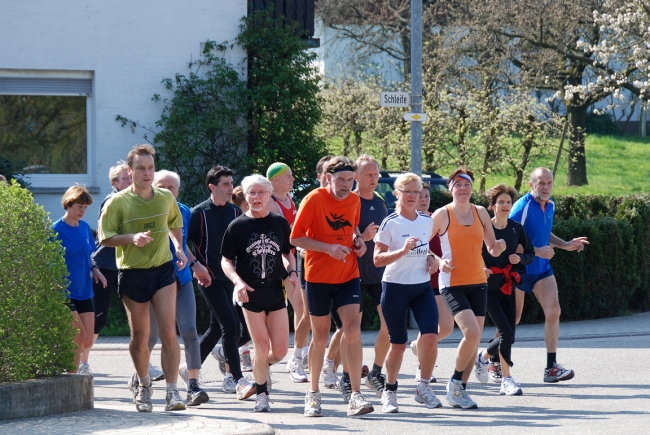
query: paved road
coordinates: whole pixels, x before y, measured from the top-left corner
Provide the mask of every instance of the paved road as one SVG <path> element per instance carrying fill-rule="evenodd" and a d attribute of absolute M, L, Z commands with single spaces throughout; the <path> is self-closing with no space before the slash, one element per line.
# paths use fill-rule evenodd
<path fill-rule="evenodd" d="M 627 317 L 563 324 L 558 358 L 560 362 L 576 371 L 574 380 L 558 384 L 542 383 L 545 354 L 542 325 L 523 325 L 518 330 L 518 341 L 515 346 L 513 376 L 522 384 L 524 395 L 519 397 L 498 396 L 498 384 L 469 384 L 470 393 L 480 407 L 472 411 L 455 410 L 447 406 L 436 410 L 427 410 L 413 401 L 416 358 L 408 350 L 405 356 L 398 395 L 400 414 L 381 414 L 379 399 L 364 387 L 363 392 L 376 405 L 376 412 L 361 418 L 345 417 L 346 408 L 337 390 L 323 390 L 323 418 L 312 419 L 301 416 L 306 384 L 292 384 L 281 363 L 273 367 L 272 413 L 253 414 L 253 401 L 242 402 L 221 391 L 221 376 L 213 359 L 209 358 L 203 369 L 211 402 L 184 412 L 164 413 L 164 383 L 155 383 L 153 414 L 136 413 L 126 383 L 132 370 L 125 338 L 101 338 L 91 356 L 91 365 L 95 375 L 95 410 L 0 423 L 0 434 L 85 434 L 96 433 L 129 434 L 274 433 L 282 435 L 335 434 L 414 434 L 474 432 L 483 434 L 530 433 L 645 433 L 650 422 L 650 312 Z M 434 389 L 439 396 L 444 396 L 444 386 L 452 373 L 456 346 L 461 335 L 456 330 L 440 347 Z M 374 333 L 364 333 L 364 360 L 368 365 L 372 362 Z M 153 362 L 159 362 L 160 352 L 158 348 L 153 353 Z M 487 340 L 494 332 L 489 327 L 483 337 Z"/>

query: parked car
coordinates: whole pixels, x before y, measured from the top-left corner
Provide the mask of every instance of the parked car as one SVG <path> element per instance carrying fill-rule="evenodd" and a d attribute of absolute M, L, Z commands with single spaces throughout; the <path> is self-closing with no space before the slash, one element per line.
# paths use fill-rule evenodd
<path fill-rule="evenodd" d="M 395 179 L 401 172 L 380 171 L 380 177 L 378 182 L 377 191 L 379 193 L 385 198 L 389 212 L 394 211 L 396 198 L 394 194 L 394 183 Z M 447 178 L 439 175 L 433 172 L 427 172 L 422 173 L 422 178 L 425 183 L 429 183 L 429 187 L 431 191 L 438 190 L 447 189 Z"/>

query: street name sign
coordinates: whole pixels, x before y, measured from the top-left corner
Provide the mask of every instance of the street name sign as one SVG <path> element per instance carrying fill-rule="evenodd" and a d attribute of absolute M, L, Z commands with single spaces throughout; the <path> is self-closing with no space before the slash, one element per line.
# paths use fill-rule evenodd
<path fill-rule="evenodd" d="M 410 93 L 406 92 L 380 92 L 380 107 L 411 107 L 411 100 Z"/>

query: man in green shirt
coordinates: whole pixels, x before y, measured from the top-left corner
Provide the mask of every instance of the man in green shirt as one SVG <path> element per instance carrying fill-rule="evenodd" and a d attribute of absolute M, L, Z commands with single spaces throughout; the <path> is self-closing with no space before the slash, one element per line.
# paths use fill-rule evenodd
<path fill-rule="evenodd" d="M 150 352 L 148 348 L 149 328 L 149 303 L 153 305 L 162 344 L 161 361 L 167 384 L 166 411 L 185 409 L 185 404 L 178 393 L 176 384 L 180 359 L 180 351 L 175 328 L 176 278 L 169 242 L 170 237 L 175 245 L 178 269 L 185 268 L 187 260 L 182 245 L 182 217 L 175 198 L 168 190 L 152 187 L 155 170 L 154 156 L 156 151 L 149 144 L 135 146 L 128 154 L 127 162 L 133 182 L 129 187 L 115 194 L 106 204 L 100 220 L 97 237 L 102 245 L 115 247 L 118 271 L 118 292 L 124 303 L 131 329 L 130 352 L 136 371 L 129 382 L 129 388 L 133 391 L 136 408 L 139 412 L 152 412 L 152 388 L 148 370 Z"/>

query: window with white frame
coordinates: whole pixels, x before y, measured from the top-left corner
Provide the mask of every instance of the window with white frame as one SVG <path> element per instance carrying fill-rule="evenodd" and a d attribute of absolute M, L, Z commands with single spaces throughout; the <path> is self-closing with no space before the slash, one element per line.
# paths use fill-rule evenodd
<path fill-rule="evenodd" d="M 91 184 L 91 152 L 92 72 L 61 72 L 7 71 L 0 70 L 0 164 L 11 169 L 13 174 L 23 174 L 33 187 L 52 188 L 69 186 L 73 182 Z"/>

